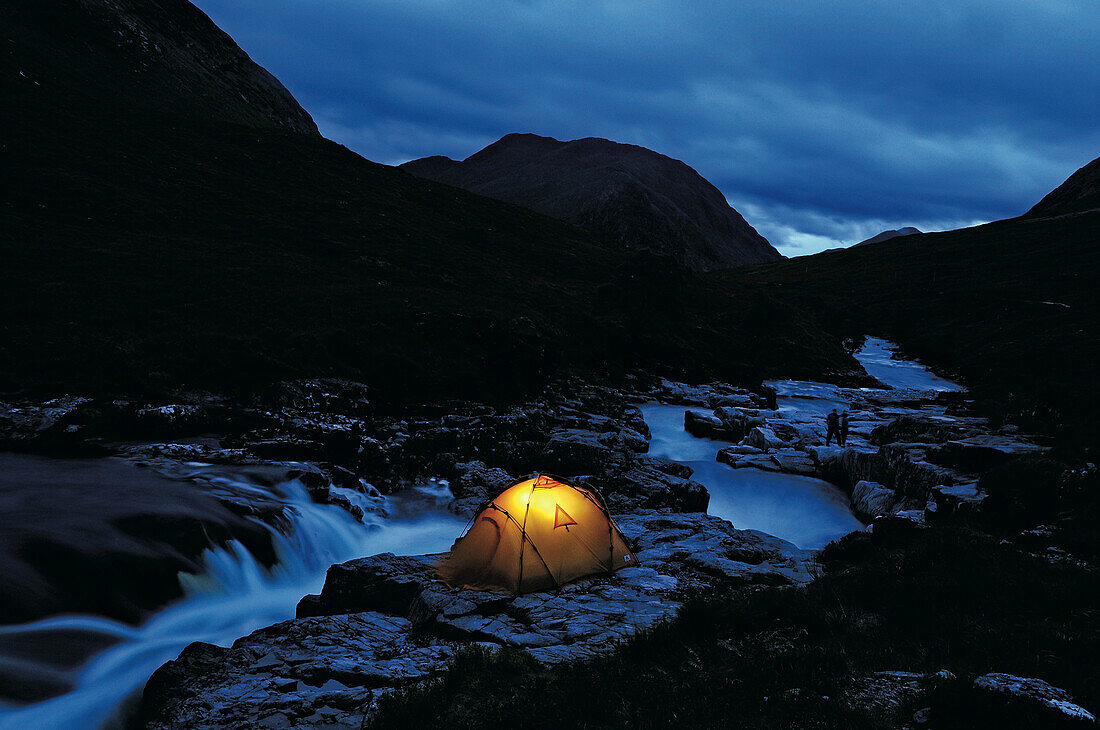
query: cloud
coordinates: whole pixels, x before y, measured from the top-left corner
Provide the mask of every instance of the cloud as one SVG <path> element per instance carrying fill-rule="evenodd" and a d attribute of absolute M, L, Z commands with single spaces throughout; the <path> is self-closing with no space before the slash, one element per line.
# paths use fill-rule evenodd
<path fill-rule="evenodd" d="M 646 146 L 687 162 L 719 187 L 751 223 L 785 252 L 807 252 L 861 240 L 883 229 L 907 225 L 935 229 L 1020 214 L 1081 165 L 1100 154 L 1100 63 L 1100 17 L 1093 0 L 931 0 L 918 4 L 890 4 L 865 0 L 801 0 L 797 4 L 754 0 L 731 3 L 715 0 L 344 0 L 197 0 L 251 55 L 277 75 L 316 117 L 323 132 L 373 160 L 390 164 L 435 153 L 462 159 L 510 131 L 528 131 L 564 139 L 596 135 Z"/>

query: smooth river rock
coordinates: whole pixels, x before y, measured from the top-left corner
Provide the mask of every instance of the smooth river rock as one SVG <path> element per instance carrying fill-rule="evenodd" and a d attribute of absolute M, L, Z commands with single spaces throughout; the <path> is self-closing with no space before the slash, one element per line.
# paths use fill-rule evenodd
<path fill-rule="evenodd" d="M 332 567 L 321 596 L 306 598 L 299 607 L 301 617 L 255 632 L 226 649 L 198 643 L 187 648 L 179 659 L 160 668 L 145 690 L 141 715 L 148 727 L 156 730 L 233 727 L 357 727 L 370 715 L 378 697 L 399 687 L 438 675 L 458 650 L 472 646 L 518 649 L 547 664 L 605 655 L 630 635 L 675 617 L 687 596 L 738 586 L 803 584 L 810 580 L 814 554 L 762 533 L 738 530 L 724 520 L 701 513 L 642 512 L 615 517 L 620 528 L 635 547 L 640 564 L 612 575 L 581 579 L 556 591 L 519 596 L 454 589 L 434 581 L 432 556 L 402 557 L 384 554 Z"/>

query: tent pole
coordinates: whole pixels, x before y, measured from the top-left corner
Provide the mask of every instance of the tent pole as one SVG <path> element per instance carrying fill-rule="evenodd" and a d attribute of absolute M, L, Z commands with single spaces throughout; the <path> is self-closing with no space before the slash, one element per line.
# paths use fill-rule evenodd
<path fill-rule="evenodd" d="M 519 559 L 519 571 L 515 594 L 518 596 L 521 590 L 524 570 L 524 555 L 528 539 L 526 533 L 526 525 L 530 509 L 530 502 L 533 497 L 534 492 L 538 479 L 536 478 L 532 483 L 531 489 L 529 493 L 525 511 L 523 523 L 521 529 L 521 545 Z"/>

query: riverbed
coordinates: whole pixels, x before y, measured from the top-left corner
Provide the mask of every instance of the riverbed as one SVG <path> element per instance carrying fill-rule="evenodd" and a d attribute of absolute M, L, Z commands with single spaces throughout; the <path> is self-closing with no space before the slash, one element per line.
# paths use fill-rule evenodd
<path fill-rule="evenodd" d="M 154 671 L 194 641 L 226 646 L 255 630 L 293 617 L 299 599 L 320 589 L 330 565 L 377 553 L 418 554 L 446 551 L 466 523 L 446 510 L 451 495 L 445 483 L 428 481 L 397 495 L 384 498 L 368 489 L 332 488 L 346 503 L 362 510 L 361 520 L 339 505 L 315 503 L 298 479 L 256 479 L 255 469 L 178 460 L 170 482 L 121 460 L 88 463 L 6 455 L 13 465 L 53 488 L 52 499 L 23 499 L 21 520 L 31 524 L 45 518 L 60 519 L 125 486 L 137 500 L 160 500 L 156 493 L 179 495 L 169 500 L 174 509 L 193 501 L 187 509 L 214 514 L 229 525 L 232 516 L 194 490 L 202 483 L 210 496 L 236 495 L 237 503 L 275 505 L 279 520 L 247 518 L 252 529 L 268 532 L 273 555 L 259 557 L 237 539 L 204 551 L 193 571 L 178 576 L 184 595 L 135 624 L 98 615 L 60 615 L 33 622 L 0 626 L 0 678 L 16 676 L 46 688 L 38 693 L 48 698 L 17 702 L 9 691 L 0 694 L 0 729 L 118 727 L 130 701 Z M 863 525 L 851 512 L 846 495 L 833 485 L 811 477 L 726 466 L 714 458 L 729 442 L 695 437 L 684 431 L 684 406 L 649 403 L 640 408 L 651 433 L 649 455 L 686 463 L 711 494 L 709 512 L 741 528 L 775 535 L 801 548 L 814 549 Z M 954 390 L 958 387 L 913 363 L 895 359 L 891 344 L 870 337 L 857 357 L 884 386 L 920 391 Z M 845 390 L 828 384 L 778 380 L 770 384 L 778 392 L 776 417 L 799 422 L 822 420 L 829 410 L 849 406 Z M 92 507 L 68 521 L 76 545 L 81 532 L 108 539 L 113 525 Z"/>
<path fill-rule="evenodd" d="M 833 484 L 809 477 L 767 472 L 755 469 L 735 469 L 714 460 L 719 450 L 733 444 L 720 440 L 695 437 L 684 430 L 685 407 L 652 403 L 640 406 L 651 432 L 650 455 L 670 459 L 691 467 L 694 471 L 691 479 L 704 485 L 710 493 L 709 513 L 730 521 L 736 528 L 756 530 L 782 538 L 806 549 L 818 549 L 834 539 L 865 526 L 851 513 L 847 496 Z"/>
<path fill-rule="evenodd" d="M 319 591 L 329 566 L 355 558 L 385 552 L 411 554 L 446 551 L 466 522 L 444 510 L 451 496 L 445 485 L 433 482 L 384 500 L 379 509 L 390 518 L 369 511 L 361 522 L 340 507 L 313 503 L 300 483 L 292 480 L 267 487 L 264 497 L 284 503 L 285 530 L 271 529 L 276 561 L 267 568 L 242 544 L 233 540 L 224 547 L 208 549 L 202 557 L 202 571 L 179 576 L 186 597 L 161 609 L 139 627 L 94 615 L 63 615 L 29 623 L 0 627 L 0 669 L 20 673 L 24 681 L 36 679 L 65 689 L 57 696 L 30 705 L 0 704 L 0 730 L 67 730 L 114 725 L 128 700 L 159 666 L 174 658 L 191 642 L 204 642 L 226 646 L 252 631 L 294 617 L 296 604 L 305 595 Z M 57 646 L 75 643 L 110 646 L 76 667 Z M 97 486 L 67 473 L 67 492 Z M 254 491 L 258 485 L 242 476 L 235 487 Z M 39 475 L 51 468 L 38 461 Z"/>

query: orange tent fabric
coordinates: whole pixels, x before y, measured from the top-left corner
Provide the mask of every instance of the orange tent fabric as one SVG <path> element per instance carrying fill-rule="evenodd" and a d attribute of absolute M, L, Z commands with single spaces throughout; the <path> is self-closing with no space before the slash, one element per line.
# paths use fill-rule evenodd
<path fill-rule="evenodd" d="M 483 590 L 497 590 L 519 594 L 553 589 L 578 578 L 599 573 L 606 573 L 637 564 L 637 559 L 614 523 L 598 493 L 587 487 L 573 485 L 552 477 L 541 475 L 515 483 L 486 505 L 474 519 L 468 532 L 456 541 L 451 550 L 437 565 L 440 579 L 452 586 Z"/>

